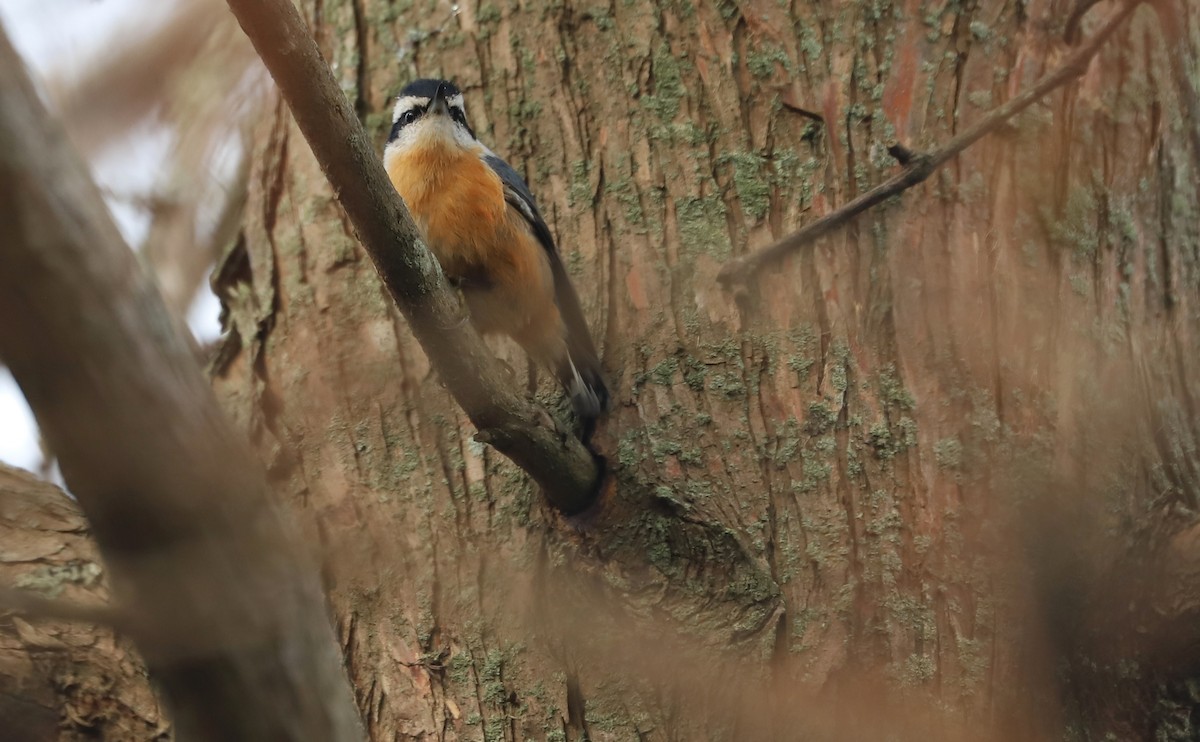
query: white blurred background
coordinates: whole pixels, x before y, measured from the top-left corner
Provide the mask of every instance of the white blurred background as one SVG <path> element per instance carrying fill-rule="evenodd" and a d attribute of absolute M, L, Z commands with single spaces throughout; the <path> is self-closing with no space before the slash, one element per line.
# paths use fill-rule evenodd
<path fill-rule="evenodd" d="M 157 278 L 169 307 L 183 316 L 200 345 L 212 342 L 220 334 L 219 305 L 206 280 L 216 259 L 235 238 L 244 190 L 247 123 L 269 92 L 269 80 L 223 3 L 207 0 L 0 0 L 0 24 L 24 59 L 45 102 L 66 127 L 72 142 L 90 165 L 118 227 Z M 35 421 L 10 373 L 0 364 L 0 461 L 57 479 L 52 459 L 42 450 Z"/>

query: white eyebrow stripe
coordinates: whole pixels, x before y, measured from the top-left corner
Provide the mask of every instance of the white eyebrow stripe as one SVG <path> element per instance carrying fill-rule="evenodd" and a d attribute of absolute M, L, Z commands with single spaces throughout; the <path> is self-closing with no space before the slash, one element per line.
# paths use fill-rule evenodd
<path fill-rule="evenodd" d="M 406 112 L 413 109 L 427 106 L 431 101 L 429 97 L 415 96 L 410 95 L 399 98 L 396 103 L 393 110 L 393 124 Z M 465 112 L 465 102 L 462 93 L 457 93 L 447 99 L 448 106 L 458 108 Z"/>
<path fill-rule="evenodd" d="M 393 123 L 399 119 L 402 114 L 415 108 L 427 106 L 430 101 L 428 97 L 410 96 L 405 96 L 398 99 L 393 110 Z"/>

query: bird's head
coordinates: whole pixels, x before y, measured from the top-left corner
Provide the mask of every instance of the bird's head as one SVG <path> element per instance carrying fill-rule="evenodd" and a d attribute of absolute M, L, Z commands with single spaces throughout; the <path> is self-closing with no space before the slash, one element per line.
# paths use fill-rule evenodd
<path fill-rule="evenodd" d="M 475 134 L 467 122 L 462 93 L 450 81 L 431 79 L 419 79 L 409 84 L 400 92 L 393 110 L 393 124 L 385 151 L 404 151 L 414 147 L 429 147 L 434 146 L 468 148 L 478 145 Z"/>

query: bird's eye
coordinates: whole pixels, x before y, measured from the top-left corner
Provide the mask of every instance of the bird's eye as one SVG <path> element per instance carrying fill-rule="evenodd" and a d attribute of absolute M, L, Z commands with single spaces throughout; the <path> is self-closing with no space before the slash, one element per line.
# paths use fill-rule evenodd
<path fill-rule="evenodd" d="M 388 142 L 390 143 L 398 138 L 402 129 L 411 124 L 419 118 L 424 111 L 414 108 L 403 112 L 396 118 L 390 131 Z"/>

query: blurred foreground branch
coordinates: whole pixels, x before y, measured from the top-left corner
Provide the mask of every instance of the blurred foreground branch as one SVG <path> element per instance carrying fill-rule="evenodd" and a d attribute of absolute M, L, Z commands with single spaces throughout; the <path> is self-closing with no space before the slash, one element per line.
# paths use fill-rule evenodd
<path fill-rule="evenodd" d="M 1052 91 L 1083 75 L 1092 59 L 1103 45 L 1140 4 L 1140 0 L 1122 0 L 1121 5 L 1095 34 L 1085 43 L 1065 58 L 1061 64 L 1031 87 L 990 112 L 970 127 L 940 147 L 925 153 L 914 153 L 899 145 L 893 145 L 888 151 L 905 167 L 900 173 L 835 210 L 763 249 L 728 261 L 718 273 L 718 282 L 737 297 L 744 295 L 758 271 L 843 226 L 867 210 L 924 181 L 940 167 L 970 146 Z"/>
<path fill-rule="evenodd" d="M 7 36 L 0 32 L 0 221 L 8 230 L 0 246 L 0 354 L 25 394 L 101 547 L 121 609 L 138 617 L 130 632 L 167 701 L 180 740 L 356 740 L 363 736 L 314 570 L 289 538 L 269 501 L 263 471 L 222 414 L 213 393 L 161 299 L 122 240 L 86 170 L 40 102 Z"/>
<path fill-rule="evenodd" d="M 150 192 L 117 187 L 109 194 L 145 212 L 150 222 L 142 254 L 154 272 L 167 305 L 177 317 L 185 318 L 212 265 L 238 229 L 248 167 L 243 123 L 255 116 L 270 87 L 257 56 L 222 0 L 174 0 L 143 12 L 147 19 L 142 27 L 128 29 L 121 44 L 106 48 L 77 65 L 56 65 L 47 70 L 46 87 L 72 142 L 88 158 L 98 162 L 105 151 L 119 145 L 136 153 L 146 150 L 145 139 L 170 136 L 170 148 L 130 172 L 158 172 Z M 239 164 L 223 168 L 232 150 L 238 150 Z M 97 101 L 97 91 L 103 91 L 102 104 Z"/>
<path fill-rule="evenodd" d="M 176 113 L 162 110 L 179 107 L 183 78 L 211 99 L 230 98 L 234 92 L 228 89 L 230 79 L 238 80 L 237 70 L 244 70 L 253 60 L 252 51 L 238 39 L 224 5 L 216 0 L 179 0 L 154 9 L 166 17 L 127 32 L 127 36 L 79 69 L 64 67 L 52 72 L 46 83 L 55 106 L 77 147 L 86 154 L 104 149 L 122 138 L 149 115 Z M 224 89 L 202 77 L 217 68 L 234 73 L 220 78 Z"/>
<path fill-rule="evenodd" d="M 274 78 L 373 264 L 440 376 L 486 441 L 531 475 L 554 505 L 567 512 L 579 512 L 593 501 L 601 471 L 590 453 L 578 440 L 557 430 L 544 412 L 514 390 L 486 345 L 466 320 L 459 298 L 448 286 L 434 257 L 419 241 L 414 224 L 385 173 L 380 155 L 375 152 L 350 104 L 325 63 L 303 19 L 290 0 L 229 0 L 229 5 Z"/>

